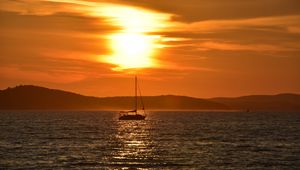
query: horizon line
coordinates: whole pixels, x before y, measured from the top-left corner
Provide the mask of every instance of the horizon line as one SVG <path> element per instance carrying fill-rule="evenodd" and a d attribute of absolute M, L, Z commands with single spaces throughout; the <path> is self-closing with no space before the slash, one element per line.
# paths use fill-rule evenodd
<path fill-rule="evenodd" d="M 208 97 L 204 97 L 206 98 L 185 95 L 173 94 L 167 94 L 149 95 L 145 95 L 142 97 L 152 97 L 167 96 L 171 96 L 186 97 L 200 99 L 206 99 L 225 98 L 236 98 L 254 96 L 269 96 L 288 95 L 300 95 L 300 93 L 292 92 L 279 92 L 281 93 L 265 94 L 248 94 L 236 96 L 224 96 Z M 66 92 L 75 94 L 87 97 L 104 98 L 124 97 L 133 97 L 133 95 L 131 96 L 97 96 L 87 95 L 79 93 L 72 91 L 62 89 L 52 88 L 41 86 L 30 84 L 20 84 L 13 87 L 10 87 L 10 86 L 4 89 L 0 89 L 0 91 L 8 90 L 9 89 L 13 89 L 19 87 L 25 86 L 29 86 L 41 88 L 52 90 L 56 90 Z"/>

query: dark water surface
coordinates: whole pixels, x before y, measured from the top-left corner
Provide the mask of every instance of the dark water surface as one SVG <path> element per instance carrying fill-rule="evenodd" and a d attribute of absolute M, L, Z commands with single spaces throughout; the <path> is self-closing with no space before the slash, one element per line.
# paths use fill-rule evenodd
<path fill-rule="evenodd" d="M 15 169 L 19 168 L 32 169 L 55 168 L 70 169 L 300 169 L 300 113 L 232 113 L 210 112 L 150 112 L 146 121 L 118 121 L 116 113 L 112 112 L 37 112 L 9 112 L 1 111 L 0 116 L 0 169 Z"/>

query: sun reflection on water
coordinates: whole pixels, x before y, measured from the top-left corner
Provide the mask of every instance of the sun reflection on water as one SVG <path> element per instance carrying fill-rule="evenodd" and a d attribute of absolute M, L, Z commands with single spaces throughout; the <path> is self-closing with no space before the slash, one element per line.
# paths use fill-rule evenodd
<path fill-rule="evenodd" d="M 124 167 L 129 166 L 127 167 L 136 166 L 141 166 L 146 165 L 149 161 L 153 161 L 156 157 L 150 133 L 150 128 L 151 130 L 150 124 L 145 121 L 117 121 L 117 132 L 115 136 L 116 140 L 118 140 L 120 146 L 113 154 L 111 161 L 116 165 L 120 165 Z"/>

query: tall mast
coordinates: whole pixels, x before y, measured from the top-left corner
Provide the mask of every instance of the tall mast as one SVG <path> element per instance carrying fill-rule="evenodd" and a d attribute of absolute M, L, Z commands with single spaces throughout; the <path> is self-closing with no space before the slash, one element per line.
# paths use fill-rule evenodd
<path fill-rule="evenodd" d="M 135 110 L 137 114 L 137 77 L 135 74 Z"/>

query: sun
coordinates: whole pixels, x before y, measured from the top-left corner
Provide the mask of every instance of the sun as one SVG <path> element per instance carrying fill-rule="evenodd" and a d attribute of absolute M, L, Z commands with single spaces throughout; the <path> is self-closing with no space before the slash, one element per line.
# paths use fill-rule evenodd
<path fill-rule="evenodd" d="M 153 67 L 157 65 L 154 58 L 159 42 L 161 38 L 159 35 L 153 35 L 153 33 L 164 27 L 164 21 L 168 20 L 169 16 L 158 13 L 137 8 L 120 6 L 110 6 L 101 9 L 101 13 L 106 16 L 110 18 L 110 22 L 114 25 L 121 27 L 120 31 L 110 34 L 108 37 L 112 54 L 106 57 L 105 61 L 116 65 L 118 70 L 126 69 L 143 68 Z"/>
<path fill-rule="evenodd" d="M 142 34 L 136 34 L 125 33 L 121 34 L 118 34 L 112 35 L 111 40 L 111 45 L 113 53 L 108 59 L 109 62 L 116 64 L 121 68 L 127 69 L 132 68 L 142 68 L 151 67 L 155 65 L 155 62 L 154 62 L 152 57 L 155 49 L 154 44 L 155 46 L 155 38 Z"/>

